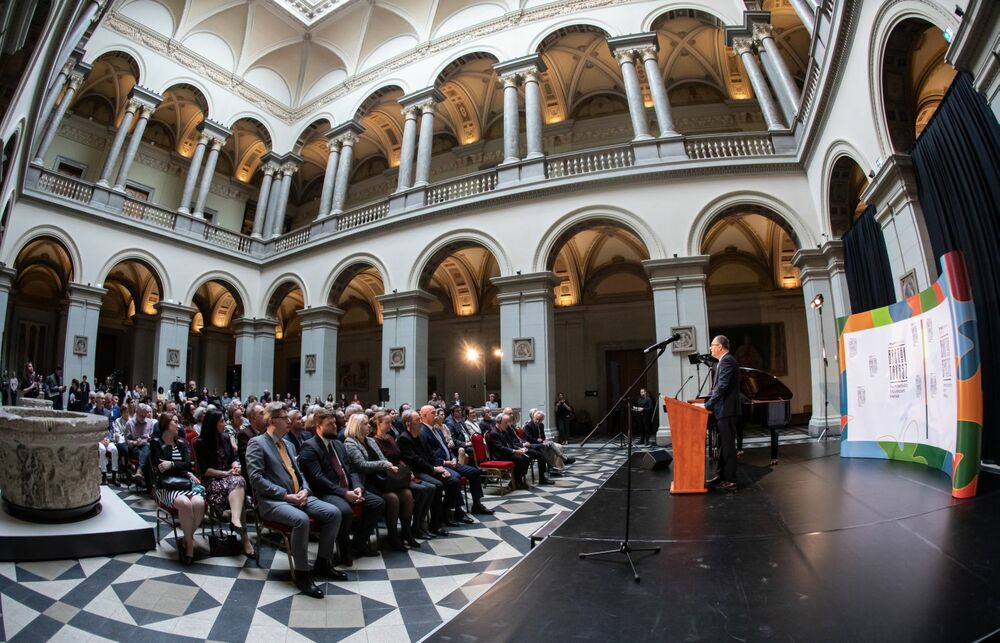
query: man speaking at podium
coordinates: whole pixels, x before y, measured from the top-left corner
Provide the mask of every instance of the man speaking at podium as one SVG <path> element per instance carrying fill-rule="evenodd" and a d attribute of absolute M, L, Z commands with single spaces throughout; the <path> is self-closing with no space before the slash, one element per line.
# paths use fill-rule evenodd
<path fill-rule="evenodd" d="M 718 485 L 719 489 L 727 491 L 736 491 L 736 457 L 735 436 L 740 414 L 740 368 L 735 358 L 729 351 L 729 339 L 720 334 L 711 341 L 710 350 L 712 357 L 718 360 L 714 384 L 704 406 L 715 414 L 718 426 L 720 450 L 715 477 L 709 481 L 710 485 Z"/>

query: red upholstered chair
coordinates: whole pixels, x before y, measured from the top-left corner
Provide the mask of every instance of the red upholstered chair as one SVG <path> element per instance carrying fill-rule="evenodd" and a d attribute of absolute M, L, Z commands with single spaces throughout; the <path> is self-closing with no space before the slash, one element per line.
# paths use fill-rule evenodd
<path fill-rule="evenodd" d="M 495 486 L 499 495 L 504 495 L 510 490 L 508 485 L 512 480 L 514 464 L 512 461 L 506 461 L 490 460 L 484 439 L 480 433 L 472 434 L 473 453 L 477 464 L 481 472 L 483 486 L 491 485 Z"/>

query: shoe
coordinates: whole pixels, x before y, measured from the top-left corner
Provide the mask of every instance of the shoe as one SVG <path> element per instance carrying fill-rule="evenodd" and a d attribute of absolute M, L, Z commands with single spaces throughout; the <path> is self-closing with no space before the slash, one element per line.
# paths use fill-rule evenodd
<path fill-rule="evenodd" d="M 304 571 L 301 571 L 296 574 L 295 586 L 305 595 L 314 598 L 323 598 L 324 594 L 323 590 L 312 582 L 310 574 Z"/>
<path fill-rule="evenodd" d="M 118 481 L 118 477 L 116 472 L 113 472 L 109 481 L 110 485 L 114 487 L 120 487 L 121 483 Z"/>
<path fill-rule="evenodd" d="M 353 567 L 353 558 L 349 550 L 345 549 L 340 558 L 340 562 L 342 566 L 349 567 Z"/>
<path fill-rule="evenodd" d="M 423 530 L 413 530 L 412 535 L 411 533 L 411 538 L 416 539 L 420 539 L 427 540 L 435 538 L 431 534 Z"/>
<path fill-rule="evenodd" d="M 545 485 L 550 485 L 554 484 L 552 481 L 546 478 L 542 477 L 540 477 L 538 483 L 536 483 L 540 486 Z"/>
<path fill-rule="evenodd" d="M 343 581 L 348 581 L 348 575 L 344 572 L 335 568 L 332 562 L 328 559 L 317 559 L 313 569 L 313 573 L 332 580 Z"/>
<path fill-rule="evenodd" d="M 471 513 L 477 515 L 493 515 L 494 511 L 490 509 L 479 503 L 475 503 L 471 509 Z"/>
<path fill-rule="evenodd" d="M 560 470 L 550 469 L 548 473 L 549 478 L 559 477 L 563 477 L 564 475 L 563 471 Z"/>
<path fill-rule="evenodd" d="M 735 482 L 726 481 L 719 484 L 718 487 L 719 490 L 729 492 L 735 492 L 738 488 Z"/>
<path fill-rule="evenodd" d="M 459 527 L 460 523 L 450 519 L 447 519 L 442 521 L 444 526 L 451 527 Z"/>
<path fill-rule="evenodd" d="M 441 527 L 431 529 L 431 534 L 438 537 L 446 537 L 450 534 Z"/>
<path fill-rule="evenodd" d="M 709 486 L 714 486 L 719 484 L 723 481 L 720 475 L 716 475 L 711 479 L 706 481 L 706 485 Z"/>
<path fill-rule="evenodd" d="M 475 523 L 474 519 L 467 515 L 463 513 L 460 517 L 456 517 L 456 519 L 459 523 L 468 524 L 473 524 Z"/>
<path fill-rule="evenodd" d="M 564 458 L 565 465 L 570 465 L 576 462 L 576 458 L 572 457 L 568 457 Z"/>
<path fill-rule="evenodd" d="M 415 539 L 420 536 L 414 534 L 404 539 L 405 544 L 410 548 L 421 548 L 421 543 Z"/>

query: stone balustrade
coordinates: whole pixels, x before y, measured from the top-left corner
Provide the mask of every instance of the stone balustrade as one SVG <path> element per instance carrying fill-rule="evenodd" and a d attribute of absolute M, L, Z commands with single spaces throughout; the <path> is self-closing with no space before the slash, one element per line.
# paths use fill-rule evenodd
<path fill-rule="evenodd" d="M 551 179 L 632 167 L 635 161 L 632 145 L 624 145 L 573 153 L 550 157 L 546 161 L 546 177 Z"/>
<path fill-rule="evenodd" d="M 337 224 L 337 231 L 345 230 L 369 224 L 382 219 L 388 214 L 388 200 L 384 200 L 376 203 L 363 206 L 346 212 L 339 217 Z"/>
<path fill-rule="evenodd" d="M 497 174 L 495 170 L 491 170 L 459 178 L 446 183 L 433 186 L 427 190 L 427 205 L 433 205 L 488 192 L 495 190 L 497 185 Z"/>

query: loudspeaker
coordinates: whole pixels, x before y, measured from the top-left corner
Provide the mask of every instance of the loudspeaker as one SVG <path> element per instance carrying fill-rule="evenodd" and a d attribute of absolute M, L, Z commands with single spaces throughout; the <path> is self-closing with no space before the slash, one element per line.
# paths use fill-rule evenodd
<path fill-rule="evenodd" d="M 379 388 L 378 391 L 379 402 L 386 402 L 390 401 L 389 388 Z"/>
<path fill-rule="evenodd" d="M 672 455 L 664 449 L 656 449 L 639 454 L 640 464 L 642 467 L 650 470 L 657 470 L 669 468 L 672 462 Z"/>

